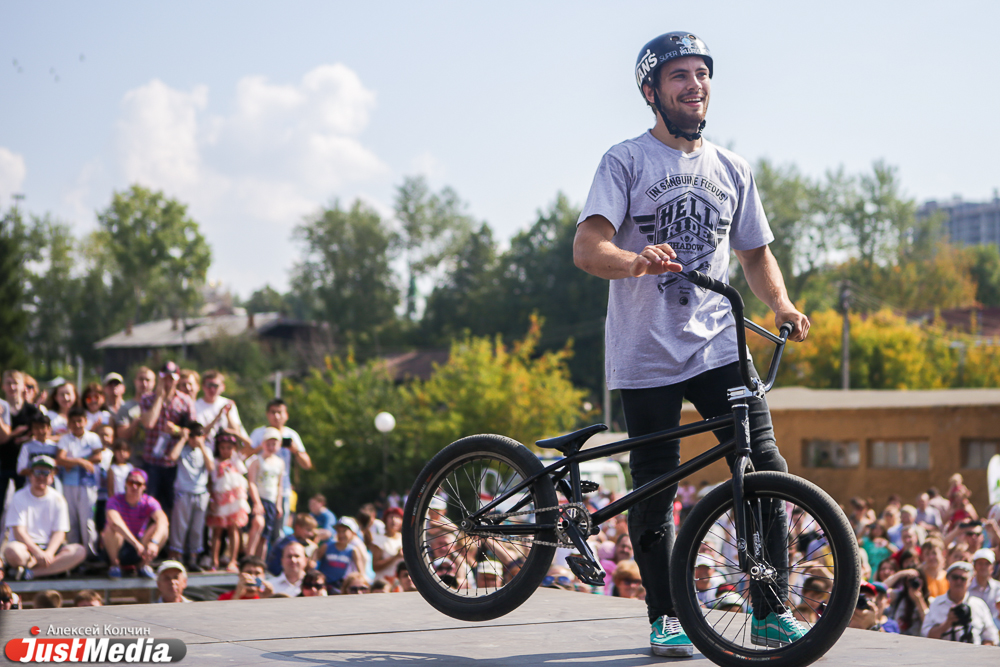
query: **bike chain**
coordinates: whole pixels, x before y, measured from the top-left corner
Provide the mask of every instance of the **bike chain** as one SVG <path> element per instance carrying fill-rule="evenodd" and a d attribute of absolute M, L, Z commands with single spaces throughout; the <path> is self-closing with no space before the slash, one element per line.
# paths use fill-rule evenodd
<path fill-rule="evenodd" d="M 532 514 L 538 514 L 553 510 L 560 513 L 560 519 L 565 516 L 567 510 L 576 508 L 582 515 L 582 520 L 586 528 L 582 533 L 589 536 L 592 525 L 591 516 L 584 503 L 568 503 L 563 505 L 504 513 L 488 514 L 489 519 L 505 519 L 511 517 Z M 507 541 L 533 545 L 550 546 L 558 548 L 575 548 L 575 546 L 562 528 L 557 524 L 556 531 L 559 541 L 552 542 L 512 535 L 504 535 L 503 539 Z M 496 533 L 481 533 L 466 530 L 467 535 L 496 538 Z M 581 519 L 571 519 L 577 522 Z"/>

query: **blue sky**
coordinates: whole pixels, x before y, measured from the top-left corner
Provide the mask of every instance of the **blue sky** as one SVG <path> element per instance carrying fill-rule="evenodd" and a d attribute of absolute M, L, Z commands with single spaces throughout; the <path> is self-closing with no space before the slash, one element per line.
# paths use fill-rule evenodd
<path fill-rule="evenodd" d="M 449 184 L 504 240 L 529 224 L 560 190 L 581 204 L 600 156 L 614 143 L 644 132 L 651 120 L 631 75 L 639 48 L 654 35 L 674 29 L 690 30 L 708 42 L 717 63 L 706 136 L 748 157 L 795 164 L 812 177 L 843 165 L 850 173 L 866 170 L 876 158 L 897 166 L 907 193 L 920 200 L 960 195 L 969 200 L 987 199 L 999 185 L 1000 42 L 992 33 L 1000 22 L 1000 2 L 699 2 L 374 3 L 340 2 L 33 2 L 6 0 L 0 7 L 0 207 L 7 208 L 14 192 L 25 193 L 24 207 L 35 213 L 50 212 L 82 233 L 95 227 L 95 211 L 106 207 L 113 191 L 137 181 L 185 201 L 214 248 L 213 277 L 245 296 L 266 282 L 282 289 L 299 252 L 290 235 L 303 216 L 336 198 L 346 203 L 359 196 L 389 215 L 395 188 L 406 175 L 425 174 L 436 189 Z"/>

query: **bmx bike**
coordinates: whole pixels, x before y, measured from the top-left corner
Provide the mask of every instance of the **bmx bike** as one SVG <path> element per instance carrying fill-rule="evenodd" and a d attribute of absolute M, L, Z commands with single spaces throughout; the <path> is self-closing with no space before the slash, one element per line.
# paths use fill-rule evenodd
<path fill-rule="evenodd" d="M 413 485 L 404 513 L 403 550 L 411 579 L 426 601 L 443 613 L 465 621 L 482 621 L 505 615 L 524 602 L 545 579 L 557 547 L 575 550 L 566 563 L 580 580 L 595 586 L 605 585 L 605 573 L 587 541 L 604 522 L 725 456 L 733 455 L 732 478 L 712 490 L 694 506 L 680 528 L 671 556 L 669 577 L 676 614 L 693 644 L 710 660 L 726 666 L 765 661 L 776 667 L 803 666 L 821 657 L 842 635 L 857 604 L 860 579 L 856 539 L 845 514 L 827 493 L 809 481 L 783 472 L 755 472 L 751 463 L 747 399 L 763 396 L 773 386 L 791 325 L 782 325 L 778 337 L 744 318 L 742 297 L 734 288 L 695 271 L 677 274 L 701 288 L 728 297 L 736 321 L 739 362 L 743 385 L 728 390 L 731 413 L 659 432 L 583 450 L 587 438 L 608 428 L 601 423 L 535 444 L 560 451 L 565 457 L 545 467 L 526 446 L 500 435 L 473 435 L 449 444 L 428 462 Z M 599 489 L 595 483 L 580 479 L 580 463 L 734 425 L 733 437 L 596 511 L 590 511 L 583 497 Z M 776 345 L 764 383 L 751 374 L 745 339 L 747 327 Z M 804 634 L 770 636 L 752 622 L 753 612 L 790 614 Z"/>

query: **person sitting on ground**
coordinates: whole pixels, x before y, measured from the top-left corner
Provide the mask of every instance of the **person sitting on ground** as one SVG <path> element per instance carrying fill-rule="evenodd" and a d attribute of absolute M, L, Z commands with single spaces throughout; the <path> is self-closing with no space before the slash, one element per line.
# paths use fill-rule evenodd
<path fill-rule="evenodd" d="M 86 589 L 78 592 L 74 599 L 74 607 L 96 607 L 103 606 L 103 596 L 95 590 Z"/>
<path fill-rule="evenodd" d="M 333 512 L 328 509 L 326 497 L 322 494 L 316 494 L 308 500 L 309 511 L 317 521 L 318 526 L 317 531 L 317 541 L 320 543 L 327 541 L 334 536 L 334 528 L 337 519 Z"/>
<path fill-rule="evenodd" d="M 328 595 L 326 588 L 326 578 L 321 571 L 311 569 L 306 571 L 302 581 L 301 594 L 302 597 L 324 596 Z"/>
<path fill-rule="evenodd" d="M 255 556 L 247 556 L 239 564 L 239 576 L 235 590 L 222 593 L 218 598 L 219 601 L 237 599 L 257 599 L 271 597 L 274 592 L 272 584 L 264 578 L 267 574 L 264 560 Z"/>
<path fill-rule="evenodd" d="M 642 583 L 640 573 L 637 565 L 634 560 L 623 560 L 617 564 L 613 577 L 613 587 L 615 596 L 628 599 L 638 599 L 642 590 Z"/>
<path fill-rule="evenodd" d="M 156 570 L 157 589 L 160 595 L 157 603 L 189 603 L 193 601 L 183 595 L 188 583 L 186 567 L 181 562 L 174 560 L 165 560 Z"/>
<path fill-rule="evenodd" d="M 79 544 L 66 544 L 65 539 L 70 526 L 69 509 L 63 496 L 50 487 L 55 469 L 55 460 L 48 456 L 40 455 L 32 459 L 30 484 L 15 493 L 8 511 L 6 524 L 12 530 L 13 540 L 8 542 L 3 552 L 3 558 L 9 565 L 20 568 L 18 573 L 25 579 L 48 576 L 68 571 L 82 563 L 86 556 L 86 548 Z"/>
<path fill-rule="evenodd" d="M 320 546 L 316 553 L 317 567 L 326 576 L 329 594 L 337 594 L 344 578 L 353 572 L 363 572 L 364 566 L 360 551 L 355 542 L 355 537 L 359 531 L 359 527 L 352 517 L 341 517 L 335 527 L 337 535 Z"/>
<path fill-rule="evenodd" d="M 993 549 L 983 548 L 976 551 L 971 559 L 975 574 L 969 585 L 969 594 L 979 598 L 985 602 L 993 617 L 995 625 L 1000 629 L 1000 581 L 990 577 L 995 561 L 995 555 Z"/>
<path fill-rule="evenodd" d="M 936 597 L 931 603 L 921 629 L 923 636 L 935 639 L 943 639 L 981 645 L 996 645 L 1000 640 L 1000 636 L 989 609 L 983 599 L 969 595 L 969 584 L 973 574 L 973 566 L 966 562 L 958 562 L 950 566 L 947 571 L 948 589 L 947 594 Z"/>
<path fill-rule="evenodd" d="M 353 595 L 366 594 L 370 592 L 370 588 L 362 572 L 352 572 L 344 577 L 340 589 L 340 595 Z"/>
<path fill-rule="evenodd" d="M 401 530 L 403 522 L 403 511 L 399 508 L 393 507 L 386 510 L 383 517 L 384 527 L 384 534 L 373 534 L 371 547 L 372 559 L 372 566 L 376 577 L 387 580 L 394 578 L 396 566 L 403 560 Z"/>
<path fill-rule="evenodd" d="M 20 598 L 12 591 L 7 583 L 0 581 L 0 610 L 20 609 Z"/>
<path fill-rule="evenodd" d="M 138 565 L 140 575 L 152 579 L 155 575 L 150 564 L 157 556 L 169 533 L 169 523 L 166 515 L 156 499 L 145 493 L 147 473 L 140 469 L 133 469 L 126 479 L 126 492 L 112 497 L 108 500 L 105 532 L 101 535 L 110 563 L 108 576 L 115 578 L 121 576 L 121 565 Z"/>
<path fill-rule="evenodd" d="M 301 592 L 301 586 L 308 561 L 305 555 L 304 547 L 296 541 L 292 541 L 286 546 L 282 553 L 282 573 L 276 577 L 270 576 L 266 579 L 271 585 L 274 592 L 273 597 L 281 594 L 291 597 L 297 597 Z"/>
<path fill-rule="evenodd" d="M 310 561 L 310 568 L 315 565 L 314 557 L 318 546 L 315 540 L 317 524 L 316 520 L 308 513 L 298 513 L 293 521 L 292 534 L 285 536 L 272 546 L 267 563 L 267 569 L 270 574 L 276 576 L 280 574 L 282 570 L 281 560 L 284 549 L 291 542 L 296 541 L 303 545 L 307 559 Z"/>
<path fill-rule="evenodd" d="M 414 592 L 417 590 L 412 581 L 409 574 L 408 568 L 404 560 L 396 566 L 396 583 L 391 592 Z"/>
<path fill-rule="evenodd" d="M 33 606 L 34 609 L 57 609 L 62 607 L 62 595 L 56 590 L 39 591 L 34 597 Z"/>

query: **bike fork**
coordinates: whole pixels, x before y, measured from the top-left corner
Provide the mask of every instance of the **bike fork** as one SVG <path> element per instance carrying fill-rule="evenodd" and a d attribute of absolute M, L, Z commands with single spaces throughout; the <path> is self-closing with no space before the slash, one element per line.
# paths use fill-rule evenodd
<path fill-rule="evenodd" d="M 760 518 L 747 516 L 747 507 L 744 503 L 744 476 L 746 472 L 754 472 L 750 457 L 749 408 L 745 401 L 733 405 L 736 444 L 735 459 L 733 470 L 733 518 L 735 526 L 740 570 L 745 573 L 749 572 L 751 565 L 760 555 L 761 547 L 761 536 L 759 532 Z M 748 530 L 748 525 L 754 525 L 758 527 L 751 535 Z"/>

